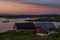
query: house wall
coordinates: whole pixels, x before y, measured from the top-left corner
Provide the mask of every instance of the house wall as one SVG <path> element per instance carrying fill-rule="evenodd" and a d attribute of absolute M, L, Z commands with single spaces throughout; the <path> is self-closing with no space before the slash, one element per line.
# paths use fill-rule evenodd
<path fill-rule="evenodd" d="M 15 24 L 14 23 L 13 30 L 16 31 L 17 29 L 17 28 Z"/>
<path fill-rule="evenodd" d="M 41 27 L 37 27 L 37 33 L 47 34 L 48 33 L 45 29 Z"/>
<path fill-rule="evenodd" d="M 42 27 L 38 27 L 37 29 L 37 33 L 35 34 L 42 36 L 48 36 L 48 32 L 45 31 Z"/>

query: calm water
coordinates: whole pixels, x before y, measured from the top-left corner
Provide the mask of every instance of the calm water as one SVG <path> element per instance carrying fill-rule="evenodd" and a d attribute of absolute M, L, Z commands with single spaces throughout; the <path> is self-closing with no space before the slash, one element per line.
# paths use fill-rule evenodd
<path fill-rule="evenodd" d="M 26 22 L 26 21 L 23 20 L 29 19 L 33 19 L 31 18 L 26 18 L 14 19 L 8 19 L 0 18 L 0 33 L 3 32 L 10 30 L 13 30 L 13 27 L 14 23 Z M 3 21 L 5 21 L 8 20 L 11 22 L 3 23 Z"/>
<path fill-rule="evenodd" d="M 9 30 L 13 30 L 13 27 L 14 23 L 27 22 L 23 20 L 29 19 L 33 19 L 31 18 L 27 18 L 15 19 L 8 19 L 0 18 L 0 33 L 3 32 L 5 32 Z M 60 22 L 53 22 L 51 23 L 55 23 L 54 24 L 56 27 L 60 25 Z M 5 21 L 8 20 L 11 22 L 4 23 L 1 21 Z"/>

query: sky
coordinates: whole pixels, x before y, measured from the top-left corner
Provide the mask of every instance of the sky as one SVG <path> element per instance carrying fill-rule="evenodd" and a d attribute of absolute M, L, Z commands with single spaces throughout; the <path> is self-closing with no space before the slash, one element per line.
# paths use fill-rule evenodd
<path fill-rule="evenodd" d="M 0 14 L 46 14 L 55 13 L 59 14 L 60 12 L 60 0 L 0 0 Z"/>

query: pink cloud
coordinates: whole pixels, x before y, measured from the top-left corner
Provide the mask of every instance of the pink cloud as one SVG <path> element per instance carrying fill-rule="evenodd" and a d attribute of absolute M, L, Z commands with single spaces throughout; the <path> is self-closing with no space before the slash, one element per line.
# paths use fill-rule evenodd
<path fill-rule="evenodd" d="M 26 3 L 21 2 L 19 3 L 1 3 L 0 6 L 0 13 L 13 13 L 17 14 L 15 13 L 24 14 L 36 14 L 39 13 L 37 14 L 46 13 L 52 13 L 53 12 L 60 13 L 60 8 L 53 6 L 40 5 L 36 4 Z"/>

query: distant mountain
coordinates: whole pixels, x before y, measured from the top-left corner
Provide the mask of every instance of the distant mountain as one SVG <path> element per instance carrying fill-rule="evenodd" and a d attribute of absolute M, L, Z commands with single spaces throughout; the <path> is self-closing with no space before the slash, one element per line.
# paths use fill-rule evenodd
<path fill-rule="evenodd" d="M 60 16 L 60 14 L 49 14 L 37 15 L 27 14 L 29 15 L 24 14 L 26 15 L 18 14 L 0 14 L 0 18 L 8 18 L 12 19 L 21 18 L 28 18 L 39 17 L 49 17 L 47 16 L 51 17 Z"/>

